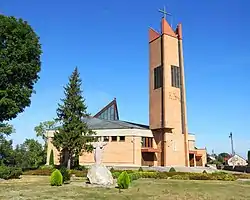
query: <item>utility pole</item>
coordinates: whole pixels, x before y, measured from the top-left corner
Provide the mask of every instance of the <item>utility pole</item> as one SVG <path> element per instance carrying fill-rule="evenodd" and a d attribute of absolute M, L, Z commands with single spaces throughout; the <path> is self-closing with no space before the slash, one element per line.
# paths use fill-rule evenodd
<path fill-rule="evenodd" d="M 229 137 L 231 139 L 231 143 L 232 155 L 233 157 L 235 154 L 234 148 L 233 145 L 233 139 L 232 132 L 230 132 Z"/>

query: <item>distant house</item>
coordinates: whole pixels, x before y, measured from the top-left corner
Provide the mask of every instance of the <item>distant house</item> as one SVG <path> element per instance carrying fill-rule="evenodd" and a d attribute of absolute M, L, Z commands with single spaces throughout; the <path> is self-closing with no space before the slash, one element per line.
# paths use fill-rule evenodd
<path fill-rule="evenodd" d="M 247 161 L 242 157 L 236 154 L 237 155 L 235 155 L 231 157 L 227 160 L 227 164 L 230 166 L 245 166 L 247 165 Z"/>

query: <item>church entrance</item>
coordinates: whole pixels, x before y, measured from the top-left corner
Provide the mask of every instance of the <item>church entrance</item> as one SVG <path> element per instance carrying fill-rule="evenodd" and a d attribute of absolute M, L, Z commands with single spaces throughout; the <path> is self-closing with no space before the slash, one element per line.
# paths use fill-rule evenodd
<path fill-rule="evenodd" d="M 195 162 L 193 161 L 195 161 L 194 158 L 195 160 L 194 154 L 189 154 L 189 165 L 190 167 L 194 167 L 195 166 Z"/>
<path fill-rule="evenodd" d="M 142 156 L 141 165 L 144 166 L 154 166 L 155 154 L 154 152 L 142 152 Z"/>
<path fill-rule="evenodd" d="M 200 156 L 196 156 L 196 166 L 202 166 L 202 157 Z"/>

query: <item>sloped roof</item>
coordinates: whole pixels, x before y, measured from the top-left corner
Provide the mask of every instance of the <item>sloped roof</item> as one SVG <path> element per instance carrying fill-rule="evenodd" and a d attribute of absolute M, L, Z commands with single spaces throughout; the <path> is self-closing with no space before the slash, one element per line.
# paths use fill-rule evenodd
<path fill-rule="evenodd" d="M 88 127 L 93 130 L 104 129 L 149 129 L 149 126 L 140 124 L 118 120 L 108 120 L 96 118 L 88 117 L 90 118 L 84 118 L 83 120 L 86 124 L 87 122 Z"/>
<path fill-rule="evenodd" d="M 113 100 L 107 105 L 96 114 L 95 113 L 94 117 L 102 119 L 111 120 L 119 120 L 118 108 L 117 105 L 116 98 L 113 99 L 115 100 Z"/>
<path fill-rule="evenodd" d="M 108 120 L 92 117 L 86 117 L 82 119 L 87 125 L 89 129 L 94 130 L 111 129 L 145 129 L 145 130 L 149 129 L 149 126 L 141 124 L 130 122 L 123 121 L 117 120 Z M 58 126 L 53 129 L 50 130 L 55 130 L 59 128 L 61 126 Z"/>

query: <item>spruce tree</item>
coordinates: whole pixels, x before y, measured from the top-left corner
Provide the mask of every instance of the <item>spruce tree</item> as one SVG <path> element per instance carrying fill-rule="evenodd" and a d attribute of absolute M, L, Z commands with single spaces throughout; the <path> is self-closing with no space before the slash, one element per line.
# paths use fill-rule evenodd
<path fill-rule="evenodd" d="M 65 97 L 62 101 L 62 104 L 58 105 L 57 113 L 57 117 L 56 121 L 60 122 L 62 126 L 60 126 L 55 134 L 52 142 L 57 149 L 64 154 L 63 157 L 64 157 L 63 162 L 69 170 L 73 156 L 79 156 L 81 152 L 86 151 L 84 152 L 89 152 L 93 149 L 90 143 L 95 139 L 90 136 L 94 134 L 94 132 L 88 128 L 87 124 L 82 119 L 89 116 L 87 112 L 87 107 L 85 103 L 85 100 L 82 95 L 81 86 L 82 82 L 77 67 L 76 67 L 69 79 L 69 83 L 64 87 L 65 91 L 64 90 Z"/>

